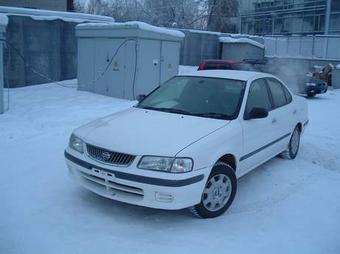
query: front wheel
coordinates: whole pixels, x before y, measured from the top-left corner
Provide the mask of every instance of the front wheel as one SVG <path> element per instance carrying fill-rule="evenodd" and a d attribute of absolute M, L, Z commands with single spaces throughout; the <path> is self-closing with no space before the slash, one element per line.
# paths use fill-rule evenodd
<path fill-rule="evenodd" d="M 216 217 L 222 214 L 229 208 L 233 201 L 236 193 L 237 187 L 237 179 L 235 175 L 234 171 L 232 167 L 225 163 L 219 162 L 213 168 L 210 174 L 202 194 L 200 203 L 190 208 L 191 212 L 192 212 L 197 216 L 201 218 L 211 218 Z"/>
<path fill-rule="evenodd" d="M 285 151 L 280 154 L 281 157 L 287 159 L 295 159 L 295 158 L 297 155 L 299 149 L 300 143 L 300 131 L 297 125 L 293 132 L 287 148 Z"/>

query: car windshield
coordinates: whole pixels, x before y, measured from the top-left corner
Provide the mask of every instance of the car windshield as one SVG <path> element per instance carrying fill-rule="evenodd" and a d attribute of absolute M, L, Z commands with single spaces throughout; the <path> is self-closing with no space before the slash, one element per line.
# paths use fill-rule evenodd
<path fill-rule="evenodd" d="M 223 119 L 232 119 L 236 118 L 238 114 L 245 85 L 244 81 L 228 79 L 203 77 L 177 76 L 166 82 L 153 92 L 137 105 L 136 107 L 154 110 L 205 117 Z"/>

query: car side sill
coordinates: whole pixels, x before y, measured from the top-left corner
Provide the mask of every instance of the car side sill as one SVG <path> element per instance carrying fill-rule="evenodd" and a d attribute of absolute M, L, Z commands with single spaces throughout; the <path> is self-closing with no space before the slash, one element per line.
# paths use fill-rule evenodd
<path fill-rule="evenodd" d="M 291 133 L 288 133 L 283 136 L 263 146 L 241 157 L 239 161 L 242 161 L 249 158 L 254 155 L 271 146 L 285 138 L 291 135 Z"/>

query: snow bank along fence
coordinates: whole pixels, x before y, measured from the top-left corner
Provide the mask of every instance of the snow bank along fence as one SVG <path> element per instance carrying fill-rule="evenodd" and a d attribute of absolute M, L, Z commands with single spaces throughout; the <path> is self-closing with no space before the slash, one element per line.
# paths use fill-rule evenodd
<path fill-rule="evenodd" d="M 78 89 L 115 97 L 127 99 L 136 99 L 136 96 L 149 93 L 161 83 L 167 80 L 177 74 L 178 70 L 180 51 L 180 45 L 184 36 L 183 32 L 152 26 L 142 22 L 135 22 L 96 24 L 81 24 L 76 27 L 76 35 L 78 38 Z"/>
<path fill-rule="evenodd" d="M 268 36 L 264 37 L 265 46 L 266 52 L 266 57 L 274 57 L 297 58 L 309 59 L 324 60 L 340 60 L 340 36 L 332 36 L 316 35 L 314 36 Z"/>
<path fill-rule="evenodd" d="M 4 112 L 5 110 L 5 103 L 4 84 L 3 65 L 3 48 L 4 42 L 1 40 L 5 39 L 4 35 L 6 31 L 6 28 L 8 20 L 6 16 L 1 14 L 0 15 L 0 114 Z"/>
<path fill-rule="evenodd" d="M 8 82 L 10 87 L 16 87 L 75 78 L 76 77 L 77 63 L 76 58 L 77 50 L 77 46 L 75 34 L 75 26 L 80 23 L 87 22 L 104 22 L 113 21 L 113 19 L 108 17 L 75 13 L 59 12 L 54 11 L 36 10 L 22 8 L 4 7 L 0 7 L 0 12 L 8 17 L 9 21 L 6 34 L 7 46 L 4 53 L 5 59 L 5 78 Z"/>
<path fill-rule="evenodd" d="M 198 65 L 205 59 L 219 59 L 221 58 L 233 60 L 229 58 L 231 57 L 237 59 L 243 54 L 241 53 L 242 47 L 246 47 L 245 44 L 238 45 L 229 43 L 224 45 L 220 42 L 220 38 L 223 37 L 237 39 L 248 39 L 248 42 L 257 42 L 262 45 L 264 42 L 262 37 L 242 34 L 233 34 L 214 32 L 197 30 L 185 29 L 180 29 L 185 35 L 181 48 L 181 54 L 180 63 L 183 65 Z M 228 55 L 227 51 L 232 51 L 234 47 L 238 47 L 236 54 L 232 54 Z M 251 50 L 254 48 L 251 47 L 247 50 Z M 256 51 L 259 49 L 254 49 Z M 230 50 L 227 49 L 230 47 Z M 240 56 L 237 56 L 238 53 Z"/>

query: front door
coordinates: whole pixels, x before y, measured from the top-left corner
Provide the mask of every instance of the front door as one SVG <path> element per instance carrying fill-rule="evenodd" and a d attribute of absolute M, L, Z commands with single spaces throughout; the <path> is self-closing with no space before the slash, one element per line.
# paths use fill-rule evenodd
<path fill-rule="evenodd" d="M 263 108 L 269 110 L 269 115 L 265 118 L 245 120 L 242 118 L 241 123 L 243 130 L 243 153 L 239 160 L 241 170 L 240 175 L 244 174 L 273 156 L 273 153 L 271 145 L 276 136 L 275 124 L 275 120 L 271 111 L 272 105 L 268 87 L 264 79 L 257 79 L 250 85 L 244 114 L 246 115 L 250 112 L 252 108 Z"/>

